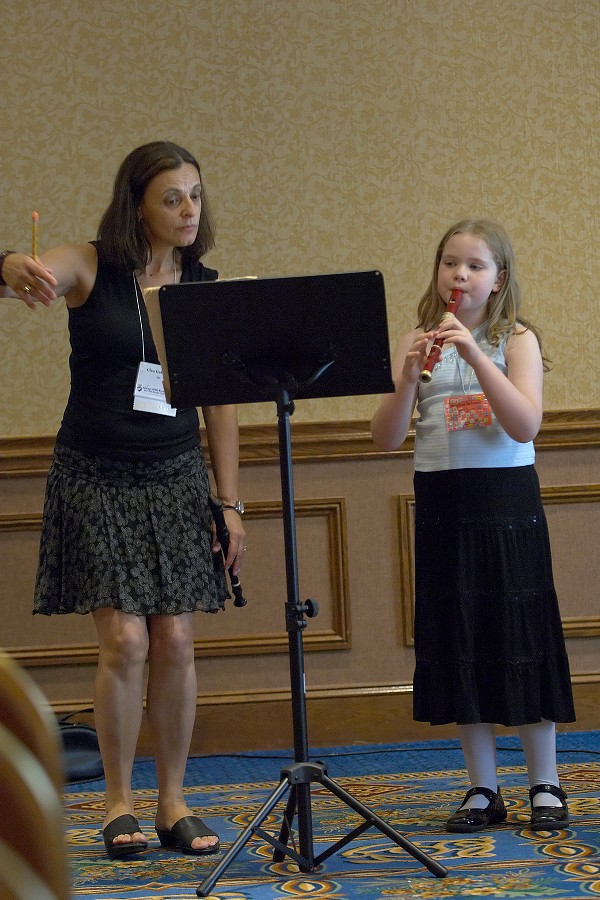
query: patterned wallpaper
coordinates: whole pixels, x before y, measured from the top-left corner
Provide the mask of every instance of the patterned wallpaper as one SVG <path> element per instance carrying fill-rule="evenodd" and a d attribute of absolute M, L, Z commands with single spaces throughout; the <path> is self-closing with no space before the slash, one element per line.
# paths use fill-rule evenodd
<path fill-rule="evenodd" d="M 164 137 L 188 146 L 200 159 L 218 228 L 218 245 L 206 260 L 227 277 L 251 274 L 266 277 L 378 268 L 384 272 L 391 344 L 413 324 L 416 304 L 429 278 L 434 248 L 447 226 L 467 213 L 498 218 L 514 238 L 524 295 L 524 313 L 541 327 L 554 368 L 546 380 L 545 407 L 557 410 L 600 406 L 598 353 L 591 352 L 600 308 L 598 297 L 600 78 L 598 62 L 600 7 L 598 0 L 260 0 L 95 0 L 2 0 L 0 122 L 0 246 L 29 249 L 31 210 L 39 211 L 39 249 L 66 241 L 92 239 L 120 160 L 137 144 Z M 31 312 L 14 300 L 0 300 L 0 435 L 54 434 L 68 391 L 66 316 L 63 302 Z M 368 418 L 376 397 L 299 401 L 294 418 L 298 421 Z M 242 423 L 272 422 L 276 415 L 270 403 L 241 407 Z"/>

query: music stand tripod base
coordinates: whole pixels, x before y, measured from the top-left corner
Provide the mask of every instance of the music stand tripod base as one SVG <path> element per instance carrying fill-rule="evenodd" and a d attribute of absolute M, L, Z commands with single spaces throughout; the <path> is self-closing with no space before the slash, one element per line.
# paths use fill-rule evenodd
<path fill-rule="evenodd" d="M 446 868 L 428 856 L 329 777 L 324 763 L 296 763 L 282 769 L 280 783 L 247 826 L 240 834 L 230 849 L 195 891 L 200 898 L 209 896 L 215 883 L 254 834 L 274 846 L 273 862 L 281 862 L 286 855 L 295 860 L 302 872 L 313 872 L 327 859 L 371 827 L 375 827 L 410 854 L 438 877 L 444 877 L 449 873 Z M 309 787 L 312 781 L 322 785 L 362 817 L 364 821 L 353 830 L 319 854 L 308 859 L 287 845 L 291 821 L 287 818 L 297 800 L 295 789 L 301 785 Z M 279 840 L 263 830 L 261 825 L 289 788 L 290 796 Z"/>

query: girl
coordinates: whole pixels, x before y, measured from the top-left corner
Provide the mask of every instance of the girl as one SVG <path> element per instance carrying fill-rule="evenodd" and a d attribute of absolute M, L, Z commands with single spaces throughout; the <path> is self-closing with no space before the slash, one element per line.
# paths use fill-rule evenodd
<path fill-rule="evenodd" d="M 471 786 L 460 808 L 447 820 L 447 831 L 474 832 L 505 820 L 506 811 L 497 780 L 495 723 L 516 727 L 525 753 L 530 787 L 531 829 L 561 828 L 569 822 L 566 795 L 560 787 L 556 763 L 555 722 L 575 721 L 569 670 L 553 578 L 547 527 L 534 465 L 534 440 L 542 420 L 543 360 L 539 335 L 519 314 L 520 298 L 512 247 L 504 230 L 492 221 L 476 219 L 459 222 L 448 230 L 438 245 L 431 284 L 418 305 L 418 327 L 401 339 L 393 359 L 395 391 L 382 399 L 372 421 L 372 438 L 381 449 L 394 450 L 404 442 L 417 404 L 415 451 L 415 630 L 414 719 L 437 724 L 456 722 Z M 428 384 L 419 380 L 433 339 L 444 340 L 441 358 Z M 463 292 L 455 314 L 441 317 L 454 290 Z"/>
<path fill-rule="evenodd" d="M 191 815 L 183 794 L 183 782 L 196 711 L 197 686 L 194 653 L 194 611 L 215 612 L 223 608 L 227 592 L 223 569 L 213 558 L 220 548 L 212 532 L 208 477 L 200 444 L 197 409 L 180 409 L 170 415 L 140 407 L 133 392 L 158 360 L 141 290 L 165 284 L 216 279 L 217 273 L 199 261 L 215 242 L 198 162 L 186 149 L 161 140 L 138 147 L 125 158 L 116 176 L 112 200 L 103 216 L 95 243 L 61 245 L 38 258 L 10 251 L 0 254 L 0 295 L 18 297 L 32 309 L 64 295 L 69 314 L 71 388 L 48 479 L 34 609 L 38 614 L 92 614 L 98 635 L 99 659 L 95 688 L 95 718 L 106 779 L 104 841 L 108 855 L 116 859 L 146 850 L 147 840 L 134 814 L 131 774 L 142 717 L 145 668 L 148 661 L 147 714 L 154 742 L 159 793 L 155 826 L 161 845 L 195 855 L 218 851 L 219 838 L 199 817 Z M 238 426 L 235 406 L 212 406 L 203 410 L 217 491 L 223 503 L 231 540 L 225 566 L 239 572 L 245 548 L 238 488 Z"/>

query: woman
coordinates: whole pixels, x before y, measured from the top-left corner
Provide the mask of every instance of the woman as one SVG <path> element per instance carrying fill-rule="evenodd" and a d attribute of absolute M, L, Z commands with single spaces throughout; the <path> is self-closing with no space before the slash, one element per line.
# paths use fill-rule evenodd
<path fill-rule="evenodd" d="M 131 774 L 142 717 L 145 667 L 148 660 L 147 713 L 155 749 L 158 786 L 156 829 L 162 845 L 198 855 L 219 850 L 218 836 L 189 811 L 183 796 L 183 781 L 195 717 L 197 689 L 194 656 L 194 611 L 220 611 L 228 595 L 223 566 L 238 574 L 245 549 L 238 494 L 238 426 L 235 406 L 207 407 L 203 411 L 217 494 L 223 504 L 231 542 L 223 565 L 210 514 L 208 477 L 200 447 L 198 415 L 196 409 L 171 410 L 165 402 L 150 411 L 133 396 L 159 364 L 142 295 L 143 289 L 183 281 L 215 280 L 218 275 L 199 260 L 215 243 L 198 161 L 187 151 L 169 142 L 152 142 L 129 153 L 117 173 L 112 200 L 100 222 L 97 242 L 59 246 L 36 258 L 10 251 L 0 255 L 0 292 L 20 298 L 31 308 L 65 296 L 69 316 L 71 389 L 48 478 L 34 608 L 40 614 L 92 613 L 98 634 L 99 660 L 95 686 L 95 718 L 106 778 L 104 841 L 108 855 L 114 859 L 145 850 L 148 843 L 134 815 Z"/>

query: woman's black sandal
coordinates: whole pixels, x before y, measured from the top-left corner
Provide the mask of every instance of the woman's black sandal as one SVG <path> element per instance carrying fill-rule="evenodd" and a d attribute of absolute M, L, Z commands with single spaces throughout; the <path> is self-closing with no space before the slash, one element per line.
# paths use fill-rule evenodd
<path fill-rule="evenodd" d="M 196 816 L 188 816 L 180 819 L 169 829 L 156 829 L 161 846 L 168 848 L 178 849 L 183 853 L 195 855 L 206 855 L 219 852 L 220 848 L 219 840 L 213 845 L 197 849 L 192 846 L 192 841 L 198 837 L 218 837 L 218 835 L 205 824 L 202 819 Z"/>
<path fill-rule="evenodd" d="M 543 782 L 532 787 L 529 792 L 531 807 L 531 819 L 528 827 L 533 830 L 559 830 L 570 823 L 566 794 L 560 787 Z M 533 798 L 540 793 L 549 793 L 561 801 L 561 806 L 533 806 Z"/>
<path fill-rule="evenodd" d="M 126 857 L 133 854 L 142 852 L 146 850 L 148 846 L 148 842 L 132 841 L 124 843 L 114 843 L 116 836 L 123 834 L 128 834 L 132 836 L 136 833 L 141 833 L 140 825 L 135 817 L 129 814 L 125 814 L 118 817 L 107 824 L 102 833 L 106 851 L 110 859 L 117 859 Z"/>
<path fill-rule="evenodd" d="M 468 790 L 461 806 L 446 822 L 446 830 L 450 832 L 463 833 L 470 833 L 482 830 L 493 824 L 498 824 L 506 819 L 507 814 L 501 794 L 500 787 L 496 793 L 487 787 L 475 787 Z M 465 808 L 464 805 L 470 798 L 479 793 L 488 799 L 488 805 L 484 808 Z"/>

